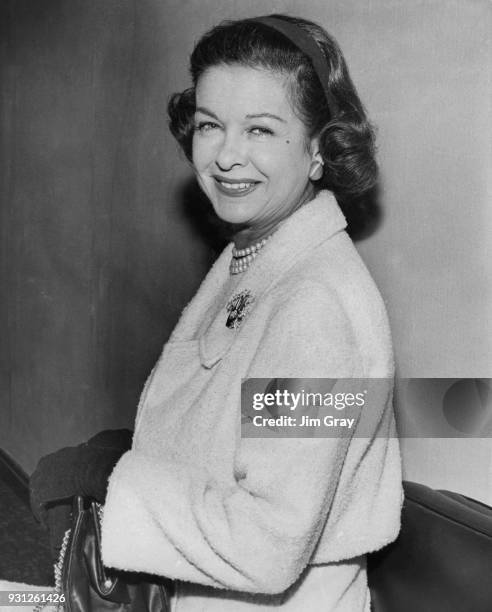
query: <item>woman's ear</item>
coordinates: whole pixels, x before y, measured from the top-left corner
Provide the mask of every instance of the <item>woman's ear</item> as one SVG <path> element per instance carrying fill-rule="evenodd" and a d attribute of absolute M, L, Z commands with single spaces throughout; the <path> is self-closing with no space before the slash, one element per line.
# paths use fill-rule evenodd
<path fill-rule="evenodd" d="M 311 165 L 309 175 L 310 180 L 314 181 L 319 180 L 323 176 L 324 168 L 324 163 L 319 148 L 319 142 L 318 138 L 313 138 L 310 145 L 311 161 Z"/>

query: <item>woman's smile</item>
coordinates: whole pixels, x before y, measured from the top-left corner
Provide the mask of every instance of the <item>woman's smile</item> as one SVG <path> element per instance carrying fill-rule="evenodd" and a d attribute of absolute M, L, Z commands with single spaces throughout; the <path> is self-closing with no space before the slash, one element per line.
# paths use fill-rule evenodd
<path fill-rule="evenodd" d="M 218 191 L 223 194 L 232 197 L 240 197 L 250 194 L 261 182 L 250 179 L 232 179 L 218 176 L 214 176 L 215 184 Z"/>

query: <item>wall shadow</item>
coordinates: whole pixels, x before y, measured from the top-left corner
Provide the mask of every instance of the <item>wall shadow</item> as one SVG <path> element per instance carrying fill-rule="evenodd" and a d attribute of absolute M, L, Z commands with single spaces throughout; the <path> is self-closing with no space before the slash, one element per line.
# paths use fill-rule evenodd
<path fill-rule="evenodd" d="M 177 193 L 177 198 L 180 210 L 182 212 L 185 222 L 189 224 L 198 239 L 209 246 L 217 255 L 221 252 L 232 238 L 234 232 L 233 227 L 229 224 L 224 222 L 217 217 L 209 200 L 200 188 L 194 177 L 189 177 L 179 187 Z"/>
<path fill-rule="evenodd" d="M 381 189 L 378 183 L 372 189 L 361 196 L 345 200 L 338 200 L 340 206 L 347 220 L 347 232 L 354 242 L 365 240 L 374 234 L 378 229 L 383 221 L 384 215 L 383 209 L 381 203 Z"/>

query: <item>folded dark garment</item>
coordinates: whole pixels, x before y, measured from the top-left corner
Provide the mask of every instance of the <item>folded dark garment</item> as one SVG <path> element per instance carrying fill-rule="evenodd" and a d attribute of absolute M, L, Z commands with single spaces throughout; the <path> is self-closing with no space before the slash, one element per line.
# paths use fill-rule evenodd
<path fill-rule="evenodd" d="M 30 479 L 30 495 L 32 511 L 36 518 L 48 529 L 53 558 L 57 558 L 58 552 L 65 530 L 69 528 L 73 495 L 82 495 L 92 497 L 103 504 L 105 498 L 109 476 L 119 459 L 131 446 L 133 433 L 125 428 L 121 430 L 105 430 L 95 435 L 87 442 L 76 447 L 66 447 L 42 458 Z"/>

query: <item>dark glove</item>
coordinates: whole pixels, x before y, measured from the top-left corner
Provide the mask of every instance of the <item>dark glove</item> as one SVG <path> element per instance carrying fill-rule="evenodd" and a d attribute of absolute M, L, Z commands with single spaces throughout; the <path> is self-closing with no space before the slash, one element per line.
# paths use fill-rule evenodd
<path fill-rule="evenodd" d="M 31 507 L 36 519 L 46 526 L 47 522 L 46 510 L 48 505 L 69 501 L 74 495 L 82 495 L 92 497 L 104 504 L 107 489 L 108 479 L 114 467 L 123 454 L 131 447 L 131 440 L 132 434 L 127 430 L 109 430 L 98 434 L 85 443 L 75 447 L 66 447 L 42 458 L 30 478 L 30 489 Z"/>
<path fill-rule="evenodd" d="M 68 447 L 42 458 L 30 479 L 30 491 L 31 507 L 34 515 L 48 531 L 53 564 L 57 561 L 64 534 L 71 524 L 72 497 L 77 494 L 93 497 L 102 503 L 105 499 L 108 479 L 111 472 L 121 455 L 131 448 L 133 433 L 125 428 L 120 430 L 105 430 L 92 437 L 87 443 L 74 447 Z"/>
<path fill-rule="evenodd" d="M 132 444 L 133 432 L 127 429 L 120 429 L 116 430 L 105 430 L 98 433 L 88 440 L 87 444 L 90 446 L 97 446 L 103 448 L 111 448 L 115 450 L 120 450 L 125 452 L 131 448 Z"/>

